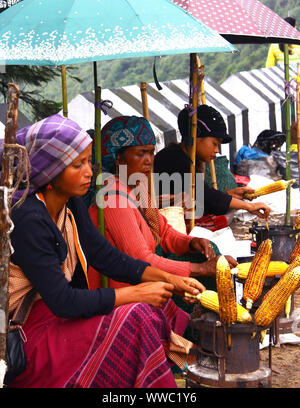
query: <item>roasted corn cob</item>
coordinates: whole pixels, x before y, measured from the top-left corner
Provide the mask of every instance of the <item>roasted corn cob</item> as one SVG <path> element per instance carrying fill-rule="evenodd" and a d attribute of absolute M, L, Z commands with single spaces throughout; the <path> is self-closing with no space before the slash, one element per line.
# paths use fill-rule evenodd
<path fill-rule="evenodd" d="M 252 193 L 244 193 L 243 198 L 248 199 L 253 199 L 263 195 L 269 194 L 275 192 L 286 189 L 286 188 L 291 185 L 296 181 L 293 179 L 288 181 L 282 180 L 277 181 L 268 185 L 258 188 Z"/>
<path fill-rule="evenodd" d="M 217 291 L 219 302 L 219 313 L 221 322 L 230 325 L 237 320 L 237 305 L 230 267 L 228 262 L 224 256 L 220 256 L 217 262 L 216 269 L 216 281 Z"/>
<path fill-rule="evenodd" d="M 296 229 L 300 229 L 300 215 L 298 215 L 295 220 L 294 223 L 293 228 Z"/>
<path fill-rule="evenodd" d="M 254 315 L 254 321 L 257 325 L 266 327 L 270 325 L 272 322 L 279 314 L 294 291 L 298 289 L 300 285 L 300 268 L 299 266 L 286 272 L 280 279 L 277 284 L 272 287 L 266 294 L 263 298 L 261 304 L 258 308 Z"/>
<path fill-rule="evenodd" d="M 296 255 L 293 259 L 292 258 L 285 273 L 288 272 L 298 266 L 300 266 L 300 254 Z"/>
<path fill-rule="evenodd" d="M 196 296 L 190 295 L 189 293 L 185 293 L 185 296 L 197 298 L 200 302 L 202 306 L 219 314 L 219 300 L 217 292 L 210 290 L 205 290 L 205 291 L 201 293 Z M 237 316 L 236 321 L 240 323 L 244 323 L 251 322 L 252 318 L 250 314 L 244 307 L 237 303 Z"/>
<path fill-rule="evenodd" d="M 267 272 L 269 265 L 272 252 L 272 241 L 269 239 L 265 239 L 259 246 L 249 269 L 248 275 L 245 281 L 243 292 L 243 297 L 246 302 L 246 307 L 249 311 L 252 307 L 252 305 L 259 297 L 261 295 Z"/>
<path fill-rule="evenodd" d="M 298 256 L 300 256 L 300 238 L 298 238 L 298 239 L 295 243 L 294 247 L 291 253 L 290 254 L 289 259 L 289 263 L 290 263 Z"/>
<path fill-rule="evenodd" d="M 266 277 L 271 277 L 277 275 L 282 275 L 286 270 L 288 266 L 287 262 L 281 261 L 270 261 L 267 272 Z M 245 262 L 237 265 L 235 268 L 231 269 L 231 274 L 236 276 L 241 279 L 246 279 L 251 265 L 251 262 Z M 299 249 L 299 255 L 300 253 L 300 247 Z"/>

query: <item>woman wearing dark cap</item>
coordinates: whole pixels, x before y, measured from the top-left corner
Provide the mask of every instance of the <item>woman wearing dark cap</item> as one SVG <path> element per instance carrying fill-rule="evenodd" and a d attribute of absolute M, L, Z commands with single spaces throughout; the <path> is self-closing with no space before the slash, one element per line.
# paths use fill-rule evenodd
<path fill-rule="evenodd" d="M 197 129 L 196 152 L 196 166 L 202 162 L 209 163 L 211 159 L 214 159 L 219 152 L 219 148 L 222 143 L 230 143 L 232 139 L 227 133 L 226 125 L 220 113 L 212 107 L 205 105 L 200 105 L 197 109 Z M 181 144 L 172 144 L 159 151 L 155 156 L 154 161 L 154 174 L 160 175 L 165 172 L 170 176 L 175 173 L 179 173 L 184 181 L 184 174 L 190 173 L 190 169 L 191 161 L 189 155 L 188 141 L 190 137 L 191 115 L 187 106 L 178 114 L 178 125 L 182 138 Z M 244 192 L 254 192 L 250 187 L 238 187 L 229 191 L 226 193 L 212 188 L 204 181 L 204 214 L 224 215 L 231 209 L 243 209 L 262 218 L 267 218 L 271 209 L 265 204 L 261 202 L 252 203 L 242 200 Z M 186 194 L 190 194 L 190 184 L 184 183 L 182 187 Z M 162 188 L 160 184 L 158 195 L 163 194 Z"/>
<path fill-rule="evenodd" d="M 99 232 L 90 220 L 86 206 L 81 199 L 90 186 L 92 174 L 91 160 L 92 154 L 92 140 L 89 135 L 70 119 L 55 114 L 17 132 L 17 143 L 26 148 L 31 165 L 29 194 L 23 203 L 12 210 L 13 230 L 11 234 L 11 242 L 14 250 L 11 256 L 9 283 L 9 311 L 10 317 L 24 297 L 34 287 L 36 291 L 34 302 L 23 328 L 26 339 L 24 345 L 28 368 L 11 382 L 8 386 L 20 388 L 116 388 L 177 387 L 167 357 L 172 348 L 174 333 L 183 332 L 188 320 L 170 298 L 174 292 L 183 295 L 186 291 L 196 294 L 205 287 L 192 278 L 175 276 L 156 268 L 151 267 L 149 263 L 129 257 L 110 244 Z M 92 290 L 89 283 L 88 270 L 89 265 L 109 277 L 132 284 L 124 289 L 102 288 Z M 23 192 L 18 190 L 13 199 L 18 200 Z"/>

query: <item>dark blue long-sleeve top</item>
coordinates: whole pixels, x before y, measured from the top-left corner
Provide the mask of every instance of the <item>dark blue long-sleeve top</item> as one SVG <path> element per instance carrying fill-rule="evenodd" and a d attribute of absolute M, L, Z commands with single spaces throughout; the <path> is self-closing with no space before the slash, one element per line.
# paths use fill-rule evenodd
<path fill-rule="evenodd" d="M 77 317 L 90 317 L 97 314 L 107 314 L 113 309 L 115 300 L 115 290 L 111 288 L 101 288 L 94 290 L 89 290 L 80 262 L 78 262 L 72 281 L 69 283 L 62 272 L 61 265 L 65 260 L 67 255 L 67 246 L 61 232 L 53 221 L 44 204 L 34 194 L 29 196 L 19 208 L 15 208 L 12 213 L 12 220 L 14 224 L 14 228 L 11 234 L 11 241 L 14 251 L 11 257 L 11 261 L 20 267 L 26 276 L 31 282 L 47 305 L 55 315 L 66 318 Z M 102 236 L 90 219 L 86 206 L 80 198 L 71 198 L 67 204 L 75 219 L 80 243 L 88 264 L 92 266 L 102 274 L 118 281 L 136 284 L 140 282 L 142 273 L 149 264 L 132 258 L 121 252 Z"/>

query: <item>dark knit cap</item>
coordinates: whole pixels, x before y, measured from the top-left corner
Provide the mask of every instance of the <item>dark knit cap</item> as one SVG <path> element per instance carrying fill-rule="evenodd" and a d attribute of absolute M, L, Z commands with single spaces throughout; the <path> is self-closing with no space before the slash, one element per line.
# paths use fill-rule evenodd
<path fill-rule="evenodd" d="M 213 137 L 222 139 L 222 143 L 229 143 L 233 140 L 227 133 L 226 125 L 223 118 L 219 112 L 212 107 L 207 105 L 200 105 L 197 109 L 197 137 Z M 182 110 L 181 110 L 178 116 L 178 127 L 182 137 L 182 141 L 186 142 L 190 141 L 190 135 L 191 123 L 192 117 L 188 107 L 186 107 Z M 191 143 L 185 143 L 188 145 Z"/>

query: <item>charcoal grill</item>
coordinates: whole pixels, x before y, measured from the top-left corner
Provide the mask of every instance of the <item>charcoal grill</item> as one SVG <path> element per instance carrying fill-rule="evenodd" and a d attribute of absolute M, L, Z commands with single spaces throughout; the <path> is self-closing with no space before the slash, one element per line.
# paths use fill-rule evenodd
<path fill-rule="evenodd" d="M 300 234 L 300 229 L 293 229 L 293 226 L 279 225 L 270 225 L 269 228 L 262 226 L 258 226 L 258 222 L 254 222 L 249 230 L 252 235 L 252 240 L 254 244 L 255 242 L 256 249 L 259 247 L 260 243 L 266 239 L 270 239 L 272 242 L 272 250 L 271 261 L 281 261 L 288 262 L 290 254 L 294 247 L 296 240 L 297 235 Z"/>
<path fill-rule="evenodd" d="M 193 388 L 211 387 L 222 388 L 235 388 L 254 387 L 267 388 L 271 386 L 271 369 L 260 365 L 259 348 L 260 332 L 265 329 L 250 323 L 244 324 L 240 323 L 236 323 L 229 326 L 222 324 L 218 319 L 218 315 L 213 312 L 200 312 L 201 317 L 193 317 L 194 311 L 191 315 L 189 324 L 192 329 L 195 338 L 194 341 L 197 345 L 196 353 L 197 357 L 196 362 L 190 365 L 187 371 L 187 386 Z"/>

